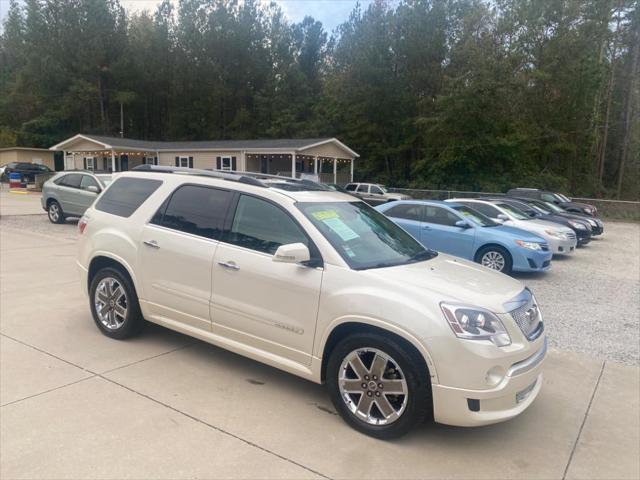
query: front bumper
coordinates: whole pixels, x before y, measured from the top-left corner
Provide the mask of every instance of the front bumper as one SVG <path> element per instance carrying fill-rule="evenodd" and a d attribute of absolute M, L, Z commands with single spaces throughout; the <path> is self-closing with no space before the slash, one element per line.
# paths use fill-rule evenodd
<path fill-rule="evenodd" d="M 568 255 L 574 253 L 577 245 L 577 240 L 575 237 L 570 239 L 558 239 L 554 237 L 548 236 L 547 238 L 549 246 L 550 251 L 555 255 Z"/>
<path fill-rule="evenodd" d="M 530 406 L 537 396 L 542 386 L 542 368 L 547 351 L 547 341 L 545 337 L 539 349 L 529 357 L 512 365 L 500 383 L 493 388 L 486 390 L 473 390 L 436 385 L 432 386 L 434 417 L 436 422 L 449 425 L 466 427 L 487 425 L 508 420 L 520 414 Z"/>
<path fill-rule="evenodd" d="M 551 267 L 552 252 L 548 251 L 536 251 L 520 247 L 517 247 L 511 251 L 513 260 L 513 270 L 520 272 L 542 272 L 547 270 Z"/>

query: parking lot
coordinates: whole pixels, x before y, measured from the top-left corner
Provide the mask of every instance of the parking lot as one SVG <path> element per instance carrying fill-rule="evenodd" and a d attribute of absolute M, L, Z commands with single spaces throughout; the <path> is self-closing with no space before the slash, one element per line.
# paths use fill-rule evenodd
<path fill-rule="evenodd" d="M 338 417 L 322 387 L 185 336 L 151 325 L 140 336 L 128 341 L 113 341 L 100 334 L 92 321 L 86 299 L 81 295 L 74 263 L 76 224 L 51 225 L 40 208 L 38 195 L 3 192 L 0 199 L 0 356 L 0 477 L 9 478 L 403 478 L 640 478 L 639 324 L 640 300 L 640 224 L 607 222 L 605 234 L 570 258 L 556 259 L 548 274 L 517 276 L 532 288 L 542 306 L 551 345 L 542 392 L 530 409 L 510 422 L 474 430 L 428 424 L 396 442 L 378 441 L 355 432 Z"/>

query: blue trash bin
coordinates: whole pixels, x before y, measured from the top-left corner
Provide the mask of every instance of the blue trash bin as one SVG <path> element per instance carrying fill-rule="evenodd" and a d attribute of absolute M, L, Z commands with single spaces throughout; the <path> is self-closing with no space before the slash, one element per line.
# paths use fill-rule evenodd
<path fill-rule="evenodd" d="M 10 188 L 21 188 L 22 186 L 22 174 L 21 174 L 17 172 L 12 172 L 9 174 L 9 178 Z"/>

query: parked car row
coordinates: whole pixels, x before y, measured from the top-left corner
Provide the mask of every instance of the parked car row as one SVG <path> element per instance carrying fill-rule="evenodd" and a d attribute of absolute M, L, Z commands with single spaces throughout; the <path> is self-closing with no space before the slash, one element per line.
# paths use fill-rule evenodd
<path fill-rule="evenodd" d="M 565 201 L 556 196 L 546 197 L 548 201 L 532 198 L 538 190 L 526 189 L 515 189 L 503 197 L 460 198 L 443 201 L 421 200 L 405 200 L 385 203 L 374 207 L 410 233 L 426 247 L 480 263 L 486 267 L 508 274 L 514 271 L 519 272 L 544 271 L 550 268 L 553 255 L 572 255 L 578 246 L 587 245 L 593 236 L 602 234 L 604 229 L 603 222 L 594 216 L 597 212 L 593 206 Z M 575 211 L 577 205 L 591 213 L 580 213 Z M 529 196 L 515 197 L 525 191 Z"/>

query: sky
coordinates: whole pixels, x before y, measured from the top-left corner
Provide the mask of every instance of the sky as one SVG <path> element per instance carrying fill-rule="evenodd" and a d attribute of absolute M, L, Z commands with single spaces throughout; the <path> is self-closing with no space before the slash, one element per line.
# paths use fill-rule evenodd
<path fill-rule="evenodd" d="M 273 1 L 280 5 L 288 19 L 293 22 L 300 22 L 307 14 L 322 22 L 326 31 L 330 32 L 338 25 L 348 19 L 350 13 L 356 4 L 358 0 L 260 0 L 266 3 Z M 146 10 L 153 11 L 162 0 L 120 0 L 121 4 L 128 10 L 132 12 Z M 9 0 L 0 0 L 0 21 L 4 22 L 9 6 Z M 363 9 L 367 7 L 373 0 L 360 0 Z M 178 0 L 174 0 L 176 4 Z"/>

